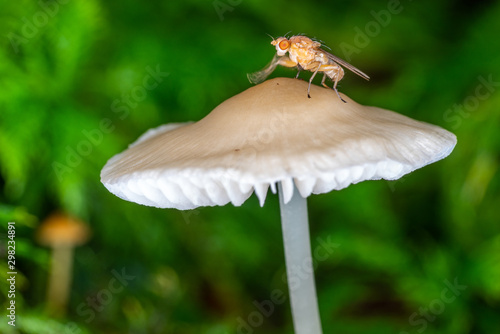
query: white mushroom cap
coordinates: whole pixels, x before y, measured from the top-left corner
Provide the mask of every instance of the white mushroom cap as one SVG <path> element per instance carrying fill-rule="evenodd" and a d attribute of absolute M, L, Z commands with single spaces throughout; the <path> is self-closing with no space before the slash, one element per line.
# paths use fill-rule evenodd
<path fill-rule="evenodd" d="M 456 136 L 439 127 L 414 120 L 394 112 L 374 107 L 363 106 L 342 95 L 348 103 L 343 103 L 332 90 L 316 86 L 311 86 L 311 98 L 307 97 L 307 82 L 285 78 L 276 78 L 248 89 L 222 103 L 203 119 L 194 123 L 164 125 L 148 131 L 126 150 L 110 159 L 101 172 L 101 181 L 109 191 L 123 199 L 145 205 L 163 208 L 191 209 L 201 206 L 225 205 L 230 202 L 239 207 L 255 191 L 263 206 L 269 185 L 275 191 L 275 182 L 283 182 L 285 204 L 292 197 L 293 181 L 303 197 L 345 188 L 351 184 L 367 180 L 383 179 L 394 180 L 414 170 L 448 156 L 456 144 Z"/>

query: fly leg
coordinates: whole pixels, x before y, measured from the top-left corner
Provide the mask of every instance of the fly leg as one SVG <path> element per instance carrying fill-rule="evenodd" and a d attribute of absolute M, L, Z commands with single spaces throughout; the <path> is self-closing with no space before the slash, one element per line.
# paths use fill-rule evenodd
<path fill-rule="evenodd" d="M 313 73 L 309 81 L 308 92 L 308 96 L 310 99 L 310 90 L 312 82 L 315 76 L 318 72 L 319 71 L 323 72 L 331 70 L 331 65 L 327 64 L 323 64 L 319 61 L 315 61 L 309 63 L 304 66 L 303 65 L 303 69 L 308 70 L 313 72 Z M 322 83 L 323 83 L 325 78 L 323 78 Z"/>
<path fill-rule="evenodd" d="M 308 91 L 308 98 L 312 98 L 310 96 L 310 89 L 312 82 L 312 81 L 317 73 L 320 69 L 322 66 L 321 62 L 314 72 L 309 81 L 308 89 L 307 93 Z"/>
<path fill-rule="evenodd" d="M 334 83 L 333 87 L 331 87 L 336 93 L 339 98 L 342 102 L 346 103 L 346 102 L 340 95 L 337 89 L 337 85 L 339 81 L 343 78 L 344 73 L 343 69 L 339 66 L 332 64 L 325 64 L 321 66 L 319 70 L 324 72 L 324 74 L 321 82 L 322 86 L 323 86 L 327 88 L 331 88 L 330 87 L 326 85 L 325 81 L 327 76 L 331 78 Z"/>
<path fill-rule="evenodd" d="M 299 79 L 301 80 L 303 79 L 299 78 L 299 75 L 302 69 L 302 68 L 299 64 L 297 67 L 297 73 L 295 79 Z"/>
<path fill-rule="evenodd" d="M 325 81 L 327 76 L 325 72 L 323 74 L 322 82 L 321 80 L 321 85 L 327 88 L 330 88 L 326 85 Z"/>
<path fill-rule="evenodd" d="M 346 102 L 340 95 L 337 89 L 337 85 L 340 79 L 338 78 L 340 77 L 338 73 L 335 76 L 334 84 L 332 88 L 336 93 L 339 98 L 342 102 L 346 103 Z"/>

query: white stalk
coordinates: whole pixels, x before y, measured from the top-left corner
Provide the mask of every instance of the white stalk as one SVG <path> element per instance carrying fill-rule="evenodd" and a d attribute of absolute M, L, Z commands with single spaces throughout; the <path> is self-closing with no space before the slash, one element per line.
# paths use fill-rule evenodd
<path fill-rule="evenodd" d="M 284 202 L 282 184 L 278 183 L 284 245 L 288 284 L 294 328 L 296 334 L 321 334 L 322 332 L 319 314 L 315 284 L 308 222 L 307 203 L 306 199 L 301 196 L 294 184 L 293 195 L 290 201 L 286 205 Z"/>

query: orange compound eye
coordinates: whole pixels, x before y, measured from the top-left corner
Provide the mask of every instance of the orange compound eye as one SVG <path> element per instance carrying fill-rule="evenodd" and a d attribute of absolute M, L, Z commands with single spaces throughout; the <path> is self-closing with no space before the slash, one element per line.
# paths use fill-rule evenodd
<path fill-rule="evenodd" d="M 290 44 L 291 43 L 287 40 L 283 40 L 278 44 L 280 45 L 278 45 L 281 50 L 285 50 L 289 48 Z"/>

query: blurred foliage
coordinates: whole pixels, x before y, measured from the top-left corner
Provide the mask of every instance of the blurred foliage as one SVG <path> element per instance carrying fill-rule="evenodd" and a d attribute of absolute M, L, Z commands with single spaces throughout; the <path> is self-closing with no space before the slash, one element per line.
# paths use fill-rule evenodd
<path fill-rule="evenodd" d="M 300 2 L 251 0 L 121 1 L 76 0 L 2 1 L 0 53 L 0 166 L 1 268 L 0 299 L 7 300 L 5 245 L 8 221 L 16 221 L 17 259 L 17 327 L 8 326 L 4 316 L 0 324 L 1 333 L 243 333 L 241 321 L 249 322 L 258 302 L 267 300 L 274 289 L 287 292 L 277 197 L 271 195 L 262 209 L 254 195 L 240 208 L 230 206 L 198 209 L 193 211 L 161 210 L 128 203 L 110 194 L 99 182 L 100 170 L 107 160 L 148 129 L 166 123 L 200 119 L 221 102 L 251 86 L 245 74 L 261 69 L 274 56 L 266 32 L 276 37 L 290 31 L 320 38 L 339 56 L 347 59 L 372 77 L 368 83 L 348 72 L 339 89 L 361 103 L 387 108 L 446 128 L 456 133 L 459 143 L 450 157 L 395 181 L 371 181 L 309 199 L 312 244 L 316 248 L 322 240 L 330 240 L 340 245 L 326 260 L 317 263 L 316 278 L 324 333 L 495 333 L 500 331 L 500 227 L 499 223 L 500 183 L 500 93 L 499 1 L 321 1 Z M 75 251 L 74 276 L 67 317 L 53 320 L 45 309 L 45 296 L 51 251 L 38 245 L 33 236 L 38 225 L 54 210 L 63 210 L 87 222 L 93 230 L 93 240 Z M 247 333 L 292 333 L 292 324 L 288 300 Z M 108 299 L 103 299 L 115 274 L 124 270 L 131 278 Z M 442 302 L 446 282 L 465 286 L 451 303 Z M 140 90 L 150 70 L 164 73 L 153 89 Z M 293 70 L 277 69 L 273 76 L 294 76 Z M 99 297 L 101 302 L 92 307 L 89 301 Z"/>

